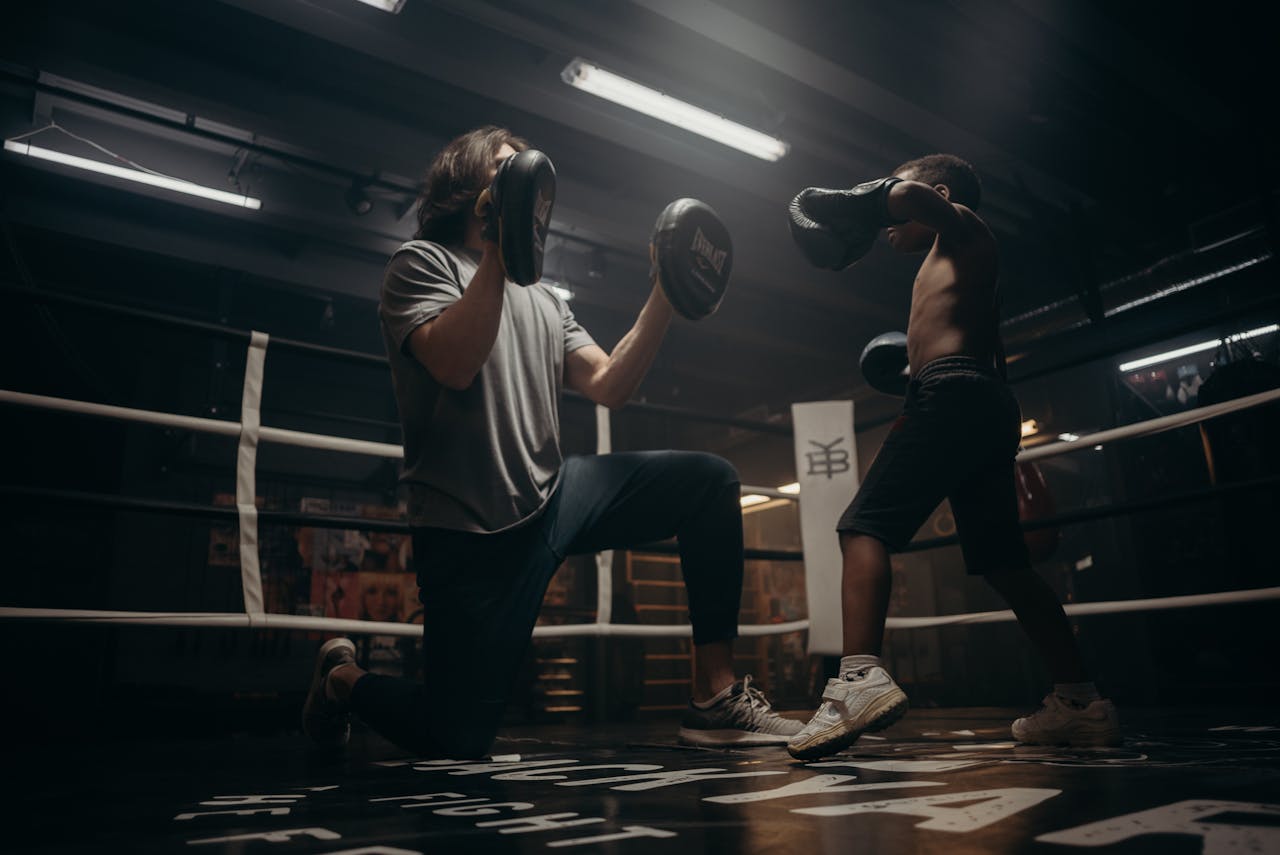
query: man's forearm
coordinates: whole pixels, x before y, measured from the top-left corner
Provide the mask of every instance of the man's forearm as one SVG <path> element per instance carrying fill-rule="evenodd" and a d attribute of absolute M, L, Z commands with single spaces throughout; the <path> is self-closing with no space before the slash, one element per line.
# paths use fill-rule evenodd
<path fill-rule="evenodd" d="M 619 407 L 630 399 L 650 368 L 673 315 L 673 310 L 656 283 L 632 328 L 614 348 L 607 362 L 594 378 L 595 400 L 608 407 Z"/>
<path fill-rule="evenodd" d="M 960 225 L 961 219 L 950 202 L 931 186 L 920 182 L 903 180 L 897 183 L 889 190 L 886 207 L 890 217 L 897 221 L 914 220 L 940 233 L 947 232 L 952 228 Z"/>
<path fill-rule="evenodd" d="M 501 320 L 504 290 L 504 272 L 495 252 L 486 252 L 461 298 L 431 322 L 422 353 L 416 354 L 434 377 L 446 386 L 457 389 L 467 388 L 491 352 Z"/>

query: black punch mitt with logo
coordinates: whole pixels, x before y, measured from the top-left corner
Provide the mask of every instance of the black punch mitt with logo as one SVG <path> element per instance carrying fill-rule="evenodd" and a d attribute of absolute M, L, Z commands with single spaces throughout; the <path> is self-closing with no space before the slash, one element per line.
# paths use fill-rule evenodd
<path fill-rule="evenodd" d="M 732 266 L 732 242 L 727 228 L 709 205 L 693 198 L 681 198 L 668 205 L 658 217 L 651 236 L 656 271 L 667 299 L 678 313 L 691 320 L 698 320 L 712 314 L 718 309 L 726 290 Z"/>

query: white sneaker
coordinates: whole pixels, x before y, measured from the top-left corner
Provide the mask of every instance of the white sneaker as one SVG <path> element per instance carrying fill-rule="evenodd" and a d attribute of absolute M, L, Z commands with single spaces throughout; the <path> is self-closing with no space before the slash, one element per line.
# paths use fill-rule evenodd
<path fill-rule="evenodd" d="M 801 729 L 801 723 L 777 714 L 761 691 L 753 686 L 751 675 L 747 675 L 743 680 L 735 683 L 726 697 L 707 710 L 691 705 L 683 718 L 678 740 L 684 744 L 708 747 L 770 745 L 783 745 Z"/>
<path fill-rule="evenodd" d="M 327 748 L 340 748 L 346 745 L 350 737 L 350 714 L 346 707 L 328 698 L 326 691 L 328 674 L 339 665 L 354 663 L 356 648 L 350 639 L 339 637 L 325 642 L 318 651 L 313 672 L 313 678 L 304 703 L 301 719 L 303 731 L 318 744 Z"/>
<path fill-rule="evenodd" d="M 1041 745 L 1090 746 L 1113 746 L 1121 743 L 1117 711 L 1110 700 L 1098 699 L 1083 707 L 1078 707 L 1062 699 L 1055 693 L 1050 693 L 1043 701 L 1040 709 L 1029 715 L 1015 720 L 1011 727 L 1013 737 L 1021 743 Z"/>
<path fill-rule="evenodd" d="M 829 680 L 822 697 L 823 701 L 809 722 L 787 745 L 788 752 L 797 759 L 808 760 L 837 752 L 853 744 L 863 732 L 883 730 L 903 716 L 909 707 L 906 695 L 882 667 L 874 666 L 855 671 L 846 677 Z"/>

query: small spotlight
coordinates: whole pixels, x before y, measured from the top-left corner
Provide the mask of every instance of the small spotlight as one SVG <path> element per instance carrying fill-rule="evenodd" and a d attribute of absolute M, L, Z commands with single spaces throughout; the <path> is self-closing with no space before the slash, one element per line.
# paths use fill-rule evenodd
<path fill-rule="evenodd" d="M 1028 419 L 1021 422 L 1021 436 L 1026 437 L 1034 435 L 1039 432 L 1039 427 L 1037 421 L 1034 419 Z"/>
<path fill-rule="evenodd" d="M 374 203 L 366 191 L 367 183 L 362 181 L 355 181 L 343 196 L 349 210 L 358 217 L 370 213 L 373 208 Z"/>

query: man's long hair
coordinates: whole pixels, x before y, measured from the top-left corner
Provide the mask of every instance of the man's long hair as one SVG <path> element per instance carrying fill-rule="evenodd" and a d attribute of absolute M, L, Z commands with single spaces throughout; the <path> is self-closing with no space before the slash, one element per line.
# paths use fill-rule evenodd
<path fill-rule="evenodd" d="M 503 127 L 485 126 L 470 131 L 452 140 L 435 157 L 428 171 L 417 204 L 418 230 L 413 237 L 447 245 L 461 245 L 464 241 L 468 213 L 478 196 L 488 185 L 496 154 L 505 143 L 517 151 L 527 150 L 529 144 Z"/>

